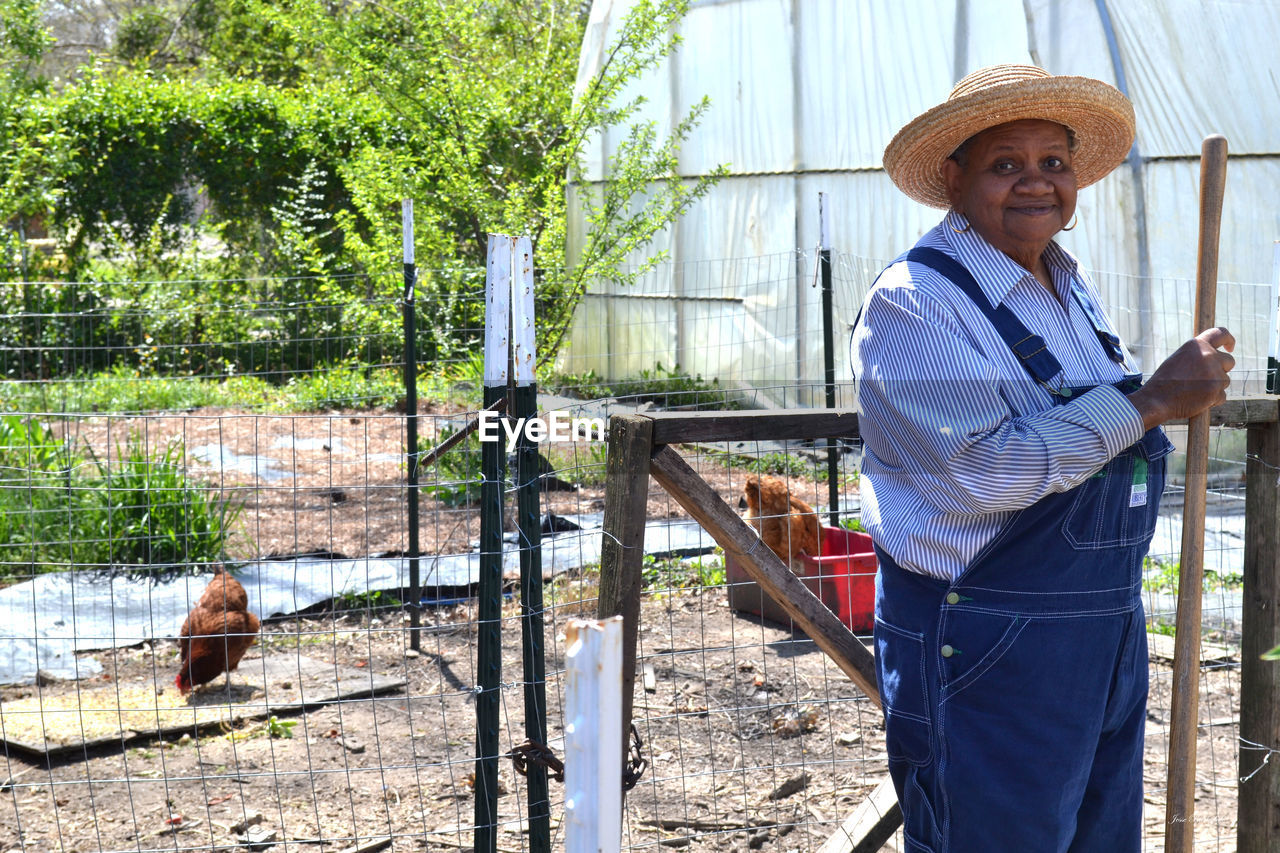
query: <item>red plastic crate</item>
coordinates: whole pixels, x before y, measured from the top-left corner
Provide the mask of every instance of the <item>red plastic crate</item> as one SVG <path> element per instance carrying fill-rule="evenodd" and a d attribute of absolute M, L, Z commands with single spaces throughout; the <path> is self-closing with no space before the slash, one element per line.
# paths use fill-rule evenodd
<path fill-rule="evenodd" d="M 824 525 L 821 529 L 822 555 L 816 558 L 802 556 L 795 561 L 793 569 L 809 589 L 855 633 L 870 633 L 873 627 L 874 609 L 874 581 L 877 563 L 870 538 L 867 534 Z M 779 604 L 766 594 L 733 558 L 726 559 L 726 578 L 729 585 L 729 602 L 732 609 L 753 613 L 776 622 L 790 623 L 791 618 Z"/>

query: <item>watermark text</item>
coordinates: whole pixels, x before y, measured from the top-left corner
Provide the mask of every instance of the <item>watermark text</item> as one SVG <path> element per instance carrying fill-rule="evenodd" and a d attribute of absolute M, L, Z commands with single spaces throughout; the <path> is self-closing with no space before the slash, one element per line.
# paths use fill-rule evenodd
<path fill-rule="evenodd" d="M 604 441 L 606 433 L 605 419 L 600 417 L 575 417 L 561 411 L 551 411 L 546 417 L 504 418 L 499 412 L 484 410 L 479 413 L 477 433 L 481 442 L 497 442 L 505 439 L 507 453 L 514 452 L 522 434 L 532 443 L 582 441 Z"/>

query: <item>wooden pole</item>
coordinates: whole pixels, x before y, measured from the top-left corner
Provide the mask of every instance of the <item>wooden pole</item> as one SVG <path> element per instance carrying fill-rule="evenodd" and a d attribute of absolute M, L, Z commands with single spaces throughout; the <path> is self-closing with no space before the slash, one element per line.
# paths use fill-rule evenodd
<path fill-rule="evenodd" d="M 1280 762 L 1273 752 L 1280 744 L 1280 663 L 1261 659 L 1261 655 L 1280 643 L 1280 477 L 1280 423 L 1273 422 L 1249 426 L 1246 471 L 1246 502 L 1241 665 L 1237 853 L 1272 853 L 1280 849 Z M 1277 408 L 1277 401 L 1272 397 L 1270 406 Z"/>
<path fill-rule="evenodd" d="M 1191 853 L 1194 839 L 1194 806 L 1203 570 L 1203 557 L 1209 439 L 1209 415 L 1208 411 L 1189 419 L 1183 523 L 1183 533 L 1176 626 L 1166 814 L 1166 853 Z M 1221 214 L 1227 163 L 1227 140 L 1216 134 L 1205 138 L 1202 146 L 1198 258 L 1196 282 L 1196 299 L 1193 335 L 1214 327 Z"/>
<path fill-rule="evenodd" d="M 649 461 L 653 446 L 653 421 L 647 417 L 631 415 L 610 417 L 606 474 L 606 489 L 597 616 L 602 619 L 621 615 L 623 619 L 621 732 L 624 754 L 629 749 L 635 679 L 642 584 L 642 565 L 649 479 Z"/>

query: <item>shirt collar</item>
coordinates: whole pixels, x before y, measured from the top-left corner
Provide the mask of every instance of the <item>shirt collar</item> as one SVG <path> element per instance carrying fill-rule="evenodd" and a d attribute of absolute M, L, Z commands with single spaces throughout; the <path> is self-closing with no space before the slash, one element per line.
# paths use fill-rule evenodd
<path fill-rule="evenodd" d="M 1001 252 L 970 228 L 968 219 L 955 211 L 949 211 L 942 224 L 949 226 L 941 229 L 942 236 L 960 261 L 974 274 L 981 290 L 993 306 L 1000 304 L 1017 284 L 1025 279 L 1034 280 L 1030 272 Z M 1050 241 L 1043 256 L 1052 274 L 1058 272 L 1065 274 L 1067 281 L 1074 281 L 1078 270 L 1078 261 L 1054 241 Z"/>

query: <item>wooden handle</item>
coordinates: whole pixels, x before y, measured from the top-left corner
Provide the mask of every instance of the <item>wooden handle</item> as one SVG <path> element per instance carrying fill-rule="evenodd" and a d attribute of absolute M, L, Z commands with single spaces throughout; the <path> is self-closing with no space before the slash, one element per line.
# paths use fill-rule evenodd
<path fill-rule="evenodd" d="M 1209 415 L 1207 411 L 1190 419 L 1188 425 L 1183 531 L 1175 637 L 1172 716 L 1170 732 L 1165 853 L 1191 853 L 1194 839 L 1194 805 L 1203 572 L 1203 559 L 1209 439 Z M 1197 276 L 1193 335 L 1214 327 L 1221 218 L 1227 163 L 1227 139 L 1217 134 L 1205 138 L 1202 145 Z"/>

